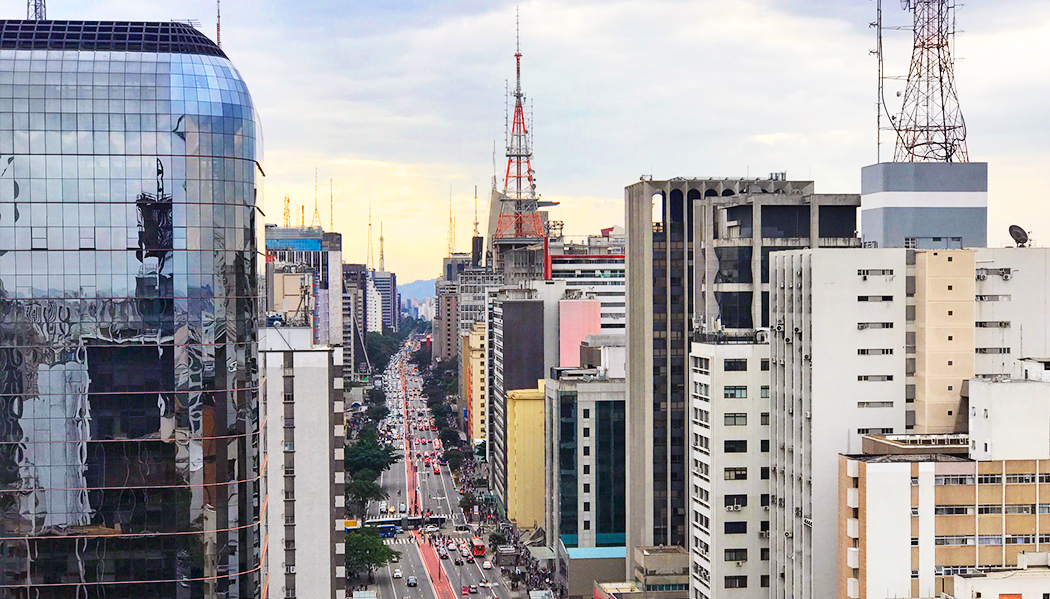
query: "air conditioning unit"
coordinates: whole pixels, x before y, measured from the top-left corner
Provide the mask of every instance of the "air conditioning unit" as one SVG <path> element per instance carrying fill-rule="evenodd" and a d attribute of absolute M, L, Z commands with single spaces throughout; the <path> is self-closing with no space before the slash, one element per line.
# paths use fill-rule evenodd
<path fill-rule="evenodd" d="M 791 344 L 792 342 L 792 338 L 790 337 L 785 337 L 785 338 L 784 342 L 787 344 Z"/>
<path fill-rule="evenodd" d="M 791 531 L 785 531 L 784 536 L 787 538 L 793 538 L 793 532 Z"/>
<path fill-rule="evenodd" d="M 857 325 L 857 329 L 860 330 L 864 330 L 868 328 L 868 324 L 866 323 L 858 323 Z"/>
<path fill-rule="evenodd" d="M 769 536 L 769 531 L 760 531 L 759 534 L 760 538 L 768 538 Z"/>
<path fill-rule="evenodd" d="M 806 419 L 810 419 L 811 417 L 811 412 L 809 411 L 805 411 L 804 416 Z"/>
<path fill-rule="evenodd" d="M 737 567 L 743 567 L 745 563 L 745 561 L 737 561 L 736 564 Z"/>
<path fill-rule="evenodd" d="M 808 361 L 811 360 L 811 355 L 809 354 L 804 354 L 804 359 Z"/>
<path fill-rule="evenodd" d="M 976 274 L 976 280 L 983 281 L 987 279 L 987 274 L 983 272 L 980 272 Z"/>
<path fill-rule="evenodd" d="M 802 515 L 802 511 L 800 507 L 796 507 L 794 510 L 796 516 L 800 516 Z"/>
<path fill-rule="evenodd" d="M 727 511 L 740 511 L 742 506 L 734 504 L 732 505 L 727 505 L 726 508 Z"/>
<path fill-rule="evenodd" d="M 1008 280 L 1012 277 L 1011 273 L 1007 272 L 1005 272 L 1001 274 L 1003 281 Z"/>
<path fill-rule="evenodd" d="M 1000 328 L 1009 328 L 1010 324 L 1008 321 L 1000 321 L 998 324 Z"/>
<path fill-rule="evenodd" d="M 770 509 L 771 508 L 767 505 L 765 506 L 763 506 L 763 507 L 765 511 L 769 511 Z"/>
<path fill-rule="evenodd" d="M 294 574 L 296 573 L 296 569 L 295 565 L 287 565 L 286 568 L 286 573 L 290 574 Z"/>
<path fill-rule="evenodd" d="M 784 328 L 784 325 L 781 323 L 779 323 L 775 326 L 775 330 L 778 332 L 783 332 Z"/>
<path fill-rule="evenodd" d="M 813 520 L 810 518 L 804 518 L 803 523 L 804 521 L 804 525 L 810 528 L 812 528 L 813 524 Z"/>

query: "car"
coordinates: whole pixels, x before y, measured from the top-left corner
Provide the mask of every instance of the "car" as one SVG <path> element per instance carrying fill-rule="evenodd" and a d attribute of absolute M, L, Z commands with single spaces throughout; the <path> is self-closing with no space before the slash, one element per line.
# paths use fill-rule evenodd
<path fill-rule="evenodd" d="M 461 556 L 456 556 L 453 563 L 458 566 L 460 566 L 464 565 L 464 562 Z"/>
<path fill-rule="evenodd" d="M 379 505 L 379 510 L 381 513 L 387 511 L 388 505 L 386 501 L 382 501 Z"/>
<path fill-rule="evenodd" d="M 461 589 L 461 596 L 466 597 L 468 596 L 469 592 L 469 587 L 465 585 L 463 585 Z"/>
<path fill-rule="evenodd" d="M 406 503 L 402 502 L 399 506 L 399 510 L 402 514 L 407 512 L 407 507 Z"/>
<path fill-rule="evenodd" d="M 468 554 L 464 556 L 465 561 L 468 563 L 474 563 L 475 559 L 473 555 Z"/>
<path fill-rule="evenodd" d="M 396 507 L 392 505 L 391 504 L 388 508 L 388 513 L 393 514 L 395 514 L 397 511 Z"/>
<path fill-rule="evenodd" d="M 403 578 L 403 574 L 402 570 L 399 568 L 394 570 L 392 575 L 394 579 L 398 579 Z"/>
<path fill-rule="evenodd" d="M 418 585 L 418 581 L 416 577 L 414 576 L 409 576 L 407 579 L 407 586 L 410 587 L 415 587 Z"/>
<path fill-rule="evenodd" d="M 478 592 L 478 586 L 473 584 L 469 586 L 469 593 L 472 594 L 477 594 Z"/>
<path fill-rule="evenodd" d="M 493 569 L 492 568 L 492 563 L 489 561 L 484 561 L 482 565 L 482 569 L 487 570 Z"/>
<path fill-rule="evenodd" d="M 450 551 L 457 551 L 457 545 L 455 541 L 450 540 L 447 544 L 447 549 Z"/>
<path fill-rule="evenodd" d="M 448 559 L 449 555 L 448 556 L 448 552 L 443 549 L 439 548 L 437 552 L 440 559 Z"/>
<path fill-rule="evenodd" d="M 434 525 L 427 525 L 423 530 L 424 533 L 430 534 L 437 533 L 440 529 L 438 526 Z"/>
<path fill-rule="evenodd" d="M 440 468 L 436 467 L 434 467 L 433 470 L 433 474 L 438 475 L 440 475 L 441 471 Z"/>

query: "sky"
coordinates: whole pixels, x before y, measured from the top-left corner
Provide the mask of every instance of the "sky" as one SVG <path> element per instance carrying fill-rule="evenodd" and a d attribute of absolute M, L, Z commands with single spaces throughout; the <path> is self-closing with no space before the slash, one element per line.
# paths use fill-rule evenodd
<path fill-rule="evenodd" d="M 542 198 L 560 202 L 550 217 L 564 221 L 566 235 L 585 235 L 624 221 L 623 188 L 641 177 L 751 177 L 786 171 L 790 179 L 815 181 L 818 193 L 860 193 L 860 168 L 876 161 L 876 72 L 873 0 L 533 0 L 516 3 L 499 0 L 349 0 L 227 0 L 222 5 L 222 46 L 250 88 L 264 135 L 264 210 L 267 222 L 281 223 L 285 194 L 312 219 L 316 169 L 321 220 L 328 229 L 331 180 L 335 230 L 343 233 L 345 262 L 365 262 L 371 204 L 375 261 L 379 258 L 379 224 L 383 225 L 386 267 L 404 281 L 437 277 L 446 248 L 451 193 L 457 251 L 468 251 L 474 218 L 474 189 L 477 185 L 482 232 L 494 168 L 504 169 L 505 85 L 514 83 L 515 7 L 520 13 L 523 88 L 532 107 L 536 180 Z M 1017 222 L 1029 230 L 1036 244 L 1050 244 L 1050 108 L 1050 3 L 1043 0 L 976 0 L 959 9 L 956 76 L 971 160 L 989 162 L 989 245 L 1007 244 L 1007 226 Z M 48 16 L 53 19 L 198 20 L 204 33 L 215 37 L 216 4 L 202 0 L 48 0 Z M 886 31 L 887 75 L 906 76 L 911 43 L 910 32 Z M 906 25 L 907 14 L 896 0 L 884 0 L 885 24 Z M 11 1 L 0 7 L 0 18 L 24 18 L 24 3 Z M 902 81 L 889 79 L 886 93 L 891 110 Z M 892 144 L 882 145 L 882 160 L 892 158 Z"/>

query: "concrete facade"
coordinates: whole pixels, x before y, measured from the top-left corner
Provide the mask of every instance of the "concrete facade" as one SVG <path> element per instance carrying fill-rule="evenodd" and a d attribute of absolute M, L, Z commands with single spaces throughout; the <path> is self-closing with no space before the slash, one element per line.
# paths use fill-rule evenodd
<path fill-rule="evenodd" d="M 437 313 L 432 326 L 433 337 L 432 352 L 432 363 L 437 363 L 455 359 L 459 355 L 460 335 L 458 328 L 458 314 L 457 305 L 458 301 L 457 284 L 449 282 L 439 281 L 436 286 L 437 300 Z"/>
<path fill-rule="evenodd" d="M 600 334 L 602 330 L 601 317 L 601 302 L 596 299 L 581 297 L 580 298 L 564 299 L 559 302 L 559 342 L 560 352 L 559 367 L 576 367 L 580 365 L 580 345 L 590 335 Z"/>
<path fill-rule="evenodd" d="M 771 268 L 771 435 L 770 543 L 772 599 L 817 599 L 836 595 L 838 588 L 835 570 L 827 567 L 826 558 L 837 553 L 837 454 L 860 451 L 862 436 L 872 433 L 891 434 L 905 431 L 905 362 L 898 357 L 905 345 L 905 310 L 899 308 L 905 299 L 905 249 L 815 249 L 774 253 Z"/>
<path fill-rule="evenodd" d="M 987 243 L 987 200 L 988 180 L 986 163 L 958 163 L 915 162 L 911 163 L 879 163 L 862 169 L 862 202 L 861 211 L 863 239 L 866 246 L 883 248 L 902 247 L 917 249 L 958 249 L 972 247 L 984 247 Z"/>
<path fill-rule="evenodd" d="M 660 544 L 688 545 L 689 541 L 688 401 L 687 384 L 689 339 L 696 330 L 713 335 L 751 332 L 768 325 L 769 263 L 776 251 L 807 247 L 852 247 L 860 244 L 856 236 L 856 210 L 860 203 L 859 195 L 816 194 L 813 182 L 787 180 L 782 173 L 766 179 L 675 179 L 663 181 L 642 181 L 626 188 L 627 344 L 628 510 L 628 558 L 637 546 Z"/>
<path fill-rule="evenodd" d="M 344 419 L 341 354 L 335 347 L 313 344 L 311 329 L 306 328 L 282 327 L 264 329 L 260 339 L 259 362 L 265 377 L 266 447 L 269 463 L 266 476 L 269 499 L 266 514 L 269 534 L 268 569 L 272 594 L 282 597 L 346 597 L 343 530 L 344 508 L 344 478 L 343 465 Z"/>

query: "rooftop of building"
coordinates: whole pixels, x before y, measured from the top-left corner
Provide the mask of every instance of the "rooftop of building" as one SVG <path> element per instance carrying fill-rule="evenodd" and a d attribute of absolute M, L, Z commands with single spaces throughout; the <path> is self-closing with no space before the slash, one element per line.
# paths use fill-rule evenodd
<path fill-rule="evenodd" d="M 588 334 L 583 343 L 589 347 L 625 347 L 626 343 L 626 334 Z"/>
<path fill-rule="evenodd" d="M 133 52 L 207 55 L 226 58 L 225 54 L 217 44 L 189 24 L 178 22 L 86 21 L 61 20 L 0 20 L 0 50 L 39 50 Z"/>
<path fill-rule="evenodd" d="M 1050 577 L 1050 553 L 1042 552 L 1022 552 L 1017 555 L 1017 567 L 991 568 L 984 568 L 975 572 L 958 575 L 963 578 L 986 578 L 990 579 L 1024 577 Z"/>
<path fill-rule="evenodd" d="M 577 559 L 626 559 L 626 546 L 613 546 L 611 547 L 588 547 L 584 548 L 580 547 L 566 548 L 566 552 L 570 560 Z"/>
<path fill-rule="evenodd" d="M 659 546 L 642 546 L 635 548 L 644 555 L 667 555 L 680 554 L 684 555 L 688 553 L 685 548 L 675 545 L 663 545 Z"/>
<path fill-rule="evenodd" d="M 915 454 L 844 454 L 847 458 L 868 463 L 902 463 L 925 462 L 967 462 L 972 461 L 966 458 L 949 454 L 927 453 L 917 453 Z"/>
<path fill-rule="evenodd" d="M 865 435 L 886 444 L 911 447 L 928 446 L 942 447 L 951 446 L 960 446 L 965 450 L 969 444 L 969 439 L 967 434 L 963 433 L 944 433 L 940 434 L 906 434 L 884 435 Z"/>
<path fill-rule="evenodd" d="M 550 370 L 550 379 L 563 382 L 621 382 L 625 380 L 624 377 L 609 377 L 606 373 L 605 369 L 596 367 L 552 367 Z"/>

